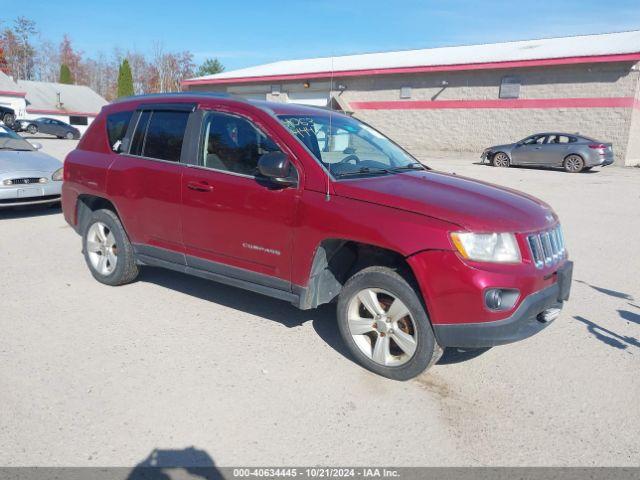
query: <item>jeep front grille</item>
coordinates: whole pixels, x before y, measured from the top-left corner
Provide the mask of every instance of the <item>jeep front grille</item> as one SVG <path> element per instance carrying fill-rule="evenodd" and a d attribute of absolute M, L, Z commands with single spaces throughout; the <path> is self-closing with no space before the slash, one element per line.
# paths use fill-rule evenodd
<path fill-rule="evenodd" d="M 565 257 L 566 251 L 563 233 L 560 224 L 551 229 L 533 234 L 527 236 L 527 240 L 534 263 L 537 268 L 541 268 L 551 266 L 558 263 Z"/>

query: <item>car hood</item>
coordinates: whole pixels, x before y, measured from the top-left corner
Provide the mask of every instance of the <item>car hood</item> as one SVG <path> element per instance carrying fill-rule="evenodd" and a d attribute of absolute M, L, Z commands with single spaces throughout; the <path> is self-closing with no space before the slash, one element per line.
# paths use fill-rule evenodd
<path fill-rule="evenodd" d="M 455 175 L 432 171 L 420 171 L 341 181 L 335 182 L 335 190 L 337 195 L 361 201 L 383 205 L 425 215 L 458 225 L 468 230 L 490 232 L 525 232 L 543 229 L 554 223 L 557 218 L 548 205 L 532 196 L 513 190 Z"/>
<path fill-rule="evenodd" d="M 492 146 L 487 149 L 487 150 L 496 151 L 498 150 L 509 151 L 517 144 L 505 144 Z"/>
<path fill-rule="evenodd" d="M 0 150 L 0 173 L 6 173 L 16 171 L 24 172 L 27 171 L 50 172 L 52 173 L 63 166 L 62 162 L 44 153 L 36 151 L 22 151 Z"/>

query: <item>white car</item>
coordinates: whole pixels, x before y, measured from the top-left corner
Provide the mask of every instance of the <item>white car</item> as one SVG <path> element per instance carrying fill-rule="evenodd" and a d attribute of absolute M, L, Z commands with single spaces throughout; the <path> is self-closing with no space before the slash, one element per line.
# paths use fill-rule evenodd
<path fill-rule="evenodd" d="M 0 124 L 0 209 L 17 206 L 40 204 L 52 204 L 60 201 L 63 172 L 63 163 L 48 155 L 38 151 L 41 145 L 28 142 L 6 126 Z"/>

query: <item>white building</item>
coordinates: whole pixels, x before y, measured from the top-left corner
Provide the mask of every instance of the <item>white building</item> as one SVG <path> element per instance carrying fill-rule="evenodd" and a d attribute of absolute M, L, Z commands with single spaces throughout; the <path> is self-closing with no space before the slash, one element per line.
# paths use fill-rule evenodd
<path fill-rule="evenodd" d="M 15 81 L 0 71 L 0 105 L 7 106 L 13 109 L 16 113 L 17 118 L 32 119 L 43 117 L 58 119 L 79 129 L 82 134 L 98 114 L 103 106 L 108 103 L 104 98 L 87 86 L 22 80 Z"/>

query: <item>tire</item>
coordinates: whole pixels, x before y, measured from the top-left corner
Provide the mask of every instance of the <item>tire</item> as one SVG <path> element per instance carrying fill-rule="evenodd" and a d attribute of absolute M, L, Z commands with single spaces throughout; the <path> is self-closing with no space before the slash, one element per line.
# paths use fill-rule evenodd
<path fill-rule="evenodd" d="M 14 114 L 9 113 L 5 113 L 2 117 L 2 120 L 5 125 L 9 127 L 13 126 L 14 123 L 16 118 Z"/>
<path fill-rule="evenodd" d="M 507 168 L 510 166 L 510 159 L 508 155 L 506 153 L 502 152 L 498 152 L 493 156 L 492 161 L 492 165 L 496 167 L 500 167 Z"/>
<path fill-rule="evenodd" d="M 69 140 L 73 140 L 74 138 L 74 134 L 71 132 L 67 132 L 65 136 L 65 138 Z"/>
<path fill-rule="evenodd" d="M 571 154 L 566 157 L 563 163 L 564 170 L 569 173 L 579 173 L 584 169 L 585 165 L 584 160 L 579 155 L 575 154 Z"/>
<path fill-rule="evenodd" d="M 366 268 L 357 273 L 346 282 L 338 298 L 337 317 L 340 334 L 354 359 L 365 368 L 387 378 L 404 381 L 415 377 L 435 363 L 442 353 L 442 349 L 437 345 L 429 319 L 424 306 L 415 289 L 396 271 L 386 267 L 375 266 Z M 375 310 L 379 308 L 378 317 L 374 316 L 370 307 Z M 385 316 L 393 307 L 396 314 Z"/>
<path fill-rule="evenodd" d="M 135 258 L 132 246 L 124 229 L 117 215 L 111 210 L 102 209 L 92 212 L 85 224 L 83 230 L 83 253 L 88 267 L 95 279 L 106 285 L 117 286 L 132 282 L 138 275 L 139 271 Z"/>
<path fill-rule="evenodd" d="M 36 125 L 31 124 L 29 125 L 28 125 L 26 129 L 29 134 L 33 135 L 37 133 L 38 133 L 38 129 Z"/>

